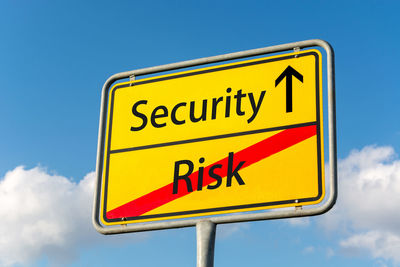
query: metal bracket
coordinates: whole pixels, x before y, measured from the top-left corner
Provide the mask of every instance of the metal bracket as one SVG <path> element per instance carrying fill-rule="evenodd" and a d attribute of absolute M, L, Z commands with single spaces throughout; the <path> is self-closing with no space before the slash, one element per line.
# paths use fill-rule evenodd
<path fill-rule="evenodd" d="M 121 224 L 121 227 L 126 228 L 127 227 L 127 223 L 123 224 Z M 122 221 L 126 221 L 126 218 L 124 217 L 123 216 Z"/>
<path fill-rule="evenodd" d="M 134 85 L 133 84 L 133 82 L 135 79 L 136 78 L 135 75 L 130 75 L 129 77 L 130 83 L 131 81 L 130 86 Z"/>
<path fill-rule="evenodd" d="M 294 50 L 294 52 L 300 52 L 300 47 L 296 47 L 292 50 Z M 299 56 L 297 55 L 293 56 L 296 58 Z"/>

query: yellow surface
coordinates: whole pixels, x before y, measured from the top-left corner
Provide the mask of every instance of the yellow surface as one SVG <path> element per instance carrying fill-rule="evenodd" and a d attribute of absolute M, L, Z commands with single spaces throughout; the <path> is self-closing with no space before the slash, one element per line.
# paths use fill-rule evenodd
<path fill-rule="evenodd" d="M 137 80 L 130 86 L 118 88 L 128 83 L 117 84 L 110 91 L 110 100 L 113 95 L 113 102 L 108 104 L 108 115 L 106 137 L 106 149 L 110 141 L 109 129 L 112 118 L 111 141 L 111 151 L 136 147 L 233 133 L 312 122 L 316 122 L 316 86 L 315 55 L 309 55 L 300 57 L 217 71 L 158 81 L 153 80 L 178 75 L 173 74 Z M 226 177 L 218 189 L 197 191 L 146 213 L 146 215 L 279 201 L 283 200 L 316 197 L 318 192 L 317 136 L 315 136 L 239 171 L 246 184 L 239 186 L 234 178 L 232 187 L 226 187 Z M 237 152 L 280 131 L 262 133 L 170 146 L 110 154 L 108 184 L 105 189 L 105 163 L 103 172 L 102 202 L 104 206 L 104 193 L 107 189 L 106 211 L 109 211 L 150 192 L 173 182 L 174 162 L 181 160 L 191 160 L 194 164 L 194 171 L 198 170 L 199 165 L 206 166 L 228 156 L 228 152 Z M 286 113 L 286 78 L 275 88 L 275 81 L 289 65 L 303 75 L 303 83 L 293 77 L 293 112 Z M 170 116 L 173 106 L 183 102 L 188 103 L 177 110 L 176 117 L 186 122 L 181 125 L 174 124 L 169 116 L 156 119 L 157 124 L 167 124 L 163 127 L 155 128 L 151 123 L 151 113 L 158 106 L 165 106 Z M 138 127 L 142 121 L 132 113 L 132 106 L 139 100 L 146 100 L 147 104 L 138 106 L 137 110 L 147 116 L 147 125 L 141 131 L 131 131 L 131 127 Z M 195 101 L 195 115 L 199 117 L 203 100 L 207 100 L 206 120 L 193 123 L 189 118 L 190 102 Z M 253 113 L 248 94 L 253 93 L 256 104 L 262 91 L 266 91 L 257 116 L 253 121 L 247 122 Z M 241 104 L 244 115 L 237 115 L 235 95 L 239 89 L 245 95 Z M 224 97 L 217 107 L 216 119 L 211 120 L 212 98 Z M 319 100 L 322 106 L 321 64 L 319 64 Z M 230 116 L 226 118 L 225 109 L 228 95 L 230 99 Z M 223 65 L 232 66 L 246 62 L 259 62 L 266 58 Z M 320 132 L 322 145 L 322 107 L 320 107 Z M 320 199 L 301 205 L 317 203 L 323 199 L 324 191 Z M 199 157 L 205 157 L 205 163 L 199 164 Z M 323 166 L 323 149 L 321 148 L 321 166 Z M 322 61 L 318 50 L 305 50 L 315 52 Z M 200 70 L 211 70 L 222 66 L 218 66 Z M 226 213 L 226 211 L 206 213 L 211 214 Z M 178 73 L 189 74 L 199 70 Z M 304 51 L 284 55 L 302 54 Z M 116 224 L 107 222 L 103 221 L 105 225 Z M 321 183 L 324 181 L 322 168 Z M 227 88 L 231 88 L 231 93 L 226 92 Z M 150 83 L 141 84 L 144 80 Z M 206 214 L 189 215 L 197 216 Z M 254 210 L 258 208 L 244 210 Z"/>

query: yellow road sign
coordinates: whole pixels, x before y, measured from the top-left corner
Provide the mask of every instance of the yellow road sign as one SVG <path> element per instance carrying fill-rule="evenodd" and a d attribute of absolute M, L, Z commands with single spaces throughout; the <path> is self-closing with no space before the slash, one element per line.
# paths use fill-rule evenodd
<path fill-rule="evenodd" d="M 321 55 L 318 50 L 306 50 L 271 57 L 261 58 L 115 84 L 109 91 L 102 162 L 101 221 L 106 225 L 162 220 L 283 207 L 316 204 L 324 198 Z"/>

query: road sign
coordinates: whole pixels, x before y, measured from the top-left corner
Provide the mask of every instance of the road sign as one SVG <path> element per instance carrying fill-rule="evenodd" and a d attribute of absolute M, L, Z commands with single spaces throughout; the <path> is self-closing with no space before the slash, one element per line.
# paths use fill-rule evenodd
<path fill-rule="evenodd" d="M 185 218 L 284 207 L 309 205 L 319 203 L 324 197 L 322 86 L 321 53 L 317 50 L 311 49 L 301 51 L 164 75 L 152 77 L 115 84 L 107 93 L 103 144 L 100 148 L 101 162 L 98 200 L 100 204 L 99 216 L 103 225 L 111 225 Z"/>

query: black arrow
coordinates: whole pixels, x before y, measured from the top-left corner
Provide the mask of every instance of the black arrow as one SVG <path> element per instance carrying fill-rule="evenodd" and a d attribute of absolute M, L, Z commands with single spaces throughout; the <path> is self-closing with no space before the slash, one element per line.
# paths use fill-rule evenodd
<path fill-rule="evenodd" d="M 303 82 L 303 76 L 289 65 L 280 75 L 275 81 L 275 87 L 277 87 L 282 80 L 286 77 L 286 112 L 292 112 L 293 108 L 292 107 L 292 76 L 296 77 L 299 81 Z"/>

